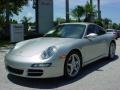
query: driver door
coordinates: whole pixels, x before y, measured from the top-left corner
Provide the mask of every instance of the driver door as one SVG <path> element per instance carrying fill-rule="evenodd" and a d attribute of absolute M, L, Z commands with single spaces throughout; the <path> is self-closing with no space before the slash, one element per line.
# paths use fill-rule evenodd
<path fill-rule="evenodd" d="M 101 41 L 99 37 L 100 36 L 95 36 L 97 37 L 92 38 L 94 37 L 90 38 L 84 38 L 85 44 L 83 48 L 84 57 L 84 61 L 83 62 L 87 64 L 88 63 L 96 59 L 97 57 L 98 59 L 101 55 L 100 49 L 102 46 Z M 90 34 L 90 33 L 94 33 L 97 34 L 95 26 L 97 25 L 91 25 L 93 24 L 89 25 L 86 32 L 86 36 Z"/>

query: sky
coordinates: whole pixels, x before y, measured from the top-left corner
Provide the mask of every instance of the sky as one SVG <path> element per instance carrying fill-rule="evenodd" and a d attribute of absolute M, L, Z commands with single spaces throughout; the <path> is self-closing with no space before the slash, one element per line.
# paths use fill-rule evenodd
<path fill-rule="evenodd" d="M 102 18 L 106 18 L 106 17 L 110 19 L 114 22 L 116 23 L 120 23 L 120 0 L 101 0 L 101 6 Z M 20 12 L 19 16 L 16 16 L 15 14 L 14 18 L 20 22 L 20 20 L 24 17 L 22 16 L 32 17 L 32 20 L 30 21 L 34 21 L 35 19 L 35 12 L 33 8 L 32 7 L 32 2 L 30 1 L 28 5 L 23 7 L 22 12 Z M 65 0 L 54 0 L 54 19 L 58 17 L 66 18 L 65 17 Z M 82 5 L 84 6 L 88 0 L 70 0 L 70 11 L 77 5 Z M 93 0 L 94 5 L 97 5 L 97 0 Z"/>

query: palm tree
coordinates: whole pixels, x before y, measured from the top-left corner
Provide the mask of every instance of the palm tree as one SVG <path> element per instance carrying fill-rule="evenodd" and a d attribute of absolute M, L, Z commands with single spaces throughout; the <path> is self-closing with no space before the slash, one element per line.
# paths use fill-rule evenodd
<path fill-rule="evenodd" d="M 25 15 L 21 21 L 23 23 L 29 23 L 32 18 L 31 17 L 27 17 Z"/>
<path fill-rule="evenodd" d="M 39 18 L 38 20 L 39 16 L 38 13 L 39 15 L 39 13 L 38 0 L 33 0 L 33 9 L 35 9 L 35 19 L 36 27 L 36 31 L 39 32 L 39 27 L 38 22 L 39 24 Z"/>
<path fill-rule="evenodd" d="M 107 18 L 106 18 L 104 19 L 103 20 L 104 26 L 105 28 L 109 28 L 110 22 L 111 22 L 113 21 Z"/>
<path fill-rule="evenodd" d="M 94 23 L 95 23 L 100 26 L 103 27 L 104 27 L 104 25 L 103 20 L 96 19 Z"/>
<path fill-rule="evenodd" d="M 3 29 L 5 26 L 5 16 L 4 15 L 0 15 L 0 30 L 4 30 Z"/>
<path fill-rule="evenodd" d="M 83 7 L 78 5 L 75 9 L 72 10 L 71 15 L 75 18 L 77 18 L 77 21 L 80 22 L 82 20 L 80 19 L 84 14 L 85 12 Z"/>
<path fill-rule="evenodd" d="M 93 5 L 93 0 L 90 0 L 90 3 L 92 7 Z"/>
<path fill-rule="evenodd" d="M 113 23 L 112 28 L 117 30 L 118 28 L 119 30 L 119 25 L 117 23 Z"/>
<path fill-rule="evenodd" d="M 69 0 L 66 0 L 66 22 L 69 22 L 70 21 L 69 16 Z"/>
<path fill-rule="evenodd" d="M 87 2 L 84 8 L 85 10 L 85 15 L 86 13 L 85 20 L 87 22 L 91 22 L 93 18 L 91 17 L 94 17 L 96 14 L 95 6 L 94 6 L 88 2 Z"/>
<path fill-rule="evenodd" d="M 6 12 L 6 20 L 5 24 L 6 22 L 6 27 L 5 28 L 7 36 L 9 37 L 10 30 L 9 32 L 10 28 L 10 24 L 9 26 L 10 19 L 10 15 L 9 4 L 9 0 L 6 0 L 6 6 L 5 4 Z"/>
<path fill-rule="evenodd" d="M 97 0 L 98 6 L 97 4 L 98 8 L 98 19 L 101 19 L 101 15 L 100 4 L 100 0 Z"/>
<path fill-rule="evenodd" d="M 10 0 L 5 0 L 5 4 L 4 2 L 2 2 L 4 0 L 0 1 L 1 3 L 0 4 L 0 5 L 5 7 L 4 11 L 6 12 L 6 21 L 9 21 L 10 20 L 10 16 L 13 16 L 13 14 L 19 15 L 17 14 L 21 11 L 22 7 L 23 6 L 28 4 L 28 0 L 18 0 L 14 1 Z M 2 3 L 3 3 L 3 4 L 2 5 Z M 1 8 L 0 7 L 0 9 L 1 9 Z"/>
<path fill-rule="evenodd" d="M 24 23 L 24 30 L 26 34 L 28 30 L 28 26 L 32 18 L 30 17 L 25 17 L 25 15 L 21 21 L 23 25 Z"/>
<path fill-rule="evenodd" d="M 90 0 L 90 4 L 92 8 L 93 6 L 93 0 Z M 94 12 L 90 13 L 90 17 L 92 20 L 92 15 L 93 17 L 92 13 Z"/>
<path fill-rule="evenodd" d="M 5 30 L 6 34 L 6 36 L 10 37 L 8 36 L 10 36 L 10 30 L 9 28 L 10 24 L 9 26 L 10 22 L 10 17 L 14 15 L 14 14 L 17 15 L 18 15 L 21 10 L 22 10 L 22 6 L 26 5 L 28 2 L 28 0 L 0 0 L 0 14 L 4 15 L 5 16 L 6 16 L 5 20 L 6 19 L 5 25 L 6 24 Z"/>

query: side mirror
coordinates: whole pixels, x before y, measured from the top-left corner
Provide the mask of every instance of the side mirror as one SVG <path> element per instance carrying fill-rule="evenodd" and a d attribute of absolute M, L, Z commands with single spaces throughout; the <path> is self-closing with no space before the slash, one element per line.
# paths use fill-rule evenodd
<path fill-rule="evenodd" d="M 86 38 L 94 38 L 98 36 L 96 33 L 91 33 L 87 35 Z"/>

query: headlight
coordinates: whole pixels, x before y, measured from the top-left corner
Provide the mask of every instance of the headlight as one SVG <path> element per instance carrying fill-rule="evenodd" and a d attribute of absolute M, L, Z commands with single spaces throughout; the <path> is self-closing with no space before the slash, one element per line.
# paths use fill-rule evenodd
<path fill-rule="evenodd" d="M 43 50 L 42 56 L 41 54 L 42 59 L 47 59 L 51 57 L 55 54 L 56 50 L 56 47 L 54 46 L 52 47 L 50 47 L 44 51 Z"/>

